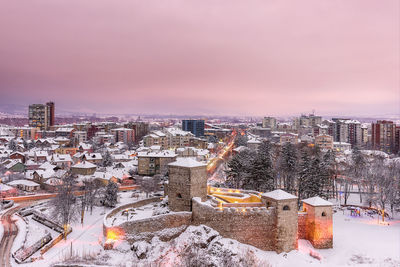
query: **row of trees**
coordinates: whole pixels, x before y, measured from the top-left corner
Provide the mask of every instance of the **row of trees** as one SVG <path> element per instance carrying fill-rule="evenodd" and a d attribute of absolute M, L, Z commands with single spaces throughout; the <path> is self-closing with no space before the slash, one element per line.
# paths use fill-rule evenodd
<path fill-rule="evenodd" d="M 334 173 L 334 155 L 330 152 L 324 154 L 320 152 L 318 148 L 311 148 L 306 146 L 299 148 L 287 142 L 282 148 L 274 146 L 268 141 L 263 141 L 257 150 L 246 149 L 235 155 L 232 158 L 228 163 L 226 186 L 237 188 L 241 188 L 263 192 L 273 190 L 279 188 L 296 195 L 301 199 L 318 195 L 327 198 L 332 192 L 332 176 Z"/>
<path fill-rule="evenodd" d="M 105 186 L 100 182 L 88 179 L 83 181 L 83 186 L 78 190 L 84 193 L 81 196 L 77 197 L 74 192 L 77 191 L 75 176 L 69 175 L 63 179 L 63 183 L 58 186 L 58 192 L 57 197 L 53 199 L 53 214 L 63 225 L 67 225 L 80 219 L 82 224 L 84 219 L 85 212 L 90 211 L 91 215 L 95 205 L 102 205 L 106 207 L 116 207 L 118 196 L 118 185 L 111 181 Z M 150 192 L 158 191 L 158 185 L 162 178 L 161 176 L 157 175 L 153 177 L 138 177 L 136 182 L 140 187 L 142 191 L 146 193 L 146 198 Z"/>
<path fill-rule="evenodd" d="M 112 207 L 116 206 L 118 195 L 118 185 L 113 182 L 109 182 L 105 187 L 99 182 L 95 180 L 87 180 L 83 181 L 84 186 L 79 189 L 84 193 L 78 197 L 74 194 L 77 190 L 76 181 L 73 175 L 68 175 L 63 179 L 63 183 L 58 186 L 58 194 L 53 200 L 53 215 L 65 226 L 80 219 L 83 225 L 84 215 L 86 211 L 90 211 L 91 214 L 96 203 L 101 203 L 105 206 Z"/>
<path fill-rule="evenodd" d="M 386 158 L 383 154 L 378 152 L 368 156 L 355 146 L 350 155 L 337 160 L 334 151 L 323 152 L 317 147 L 312 147 L 287 143 L 282 146 L 275 146 L 264 140 L 257 150 L 246 149 L 233 156 L 228 163 L 227 178 L 225 186 L 266 192 L 279 188 L 298 196 L 300 200 L 308 197 L 319 196 L 326 198 L 342 196 L 345 204 L 347 204 L 350 194 L 355 193 L 359 195 L 360 204 L 370 204 L 385 210 L 389 205 L 392 212 L 396 207 L 400 206 L 400 161 Z M 244 138 L 240 137 L 236 142 L 240 145 Z"/>
<path fill-rule="evenodd" d="M 347 162 L 343 162 L 339 167 L 342 171 L 343 175 L 337 180 L 342 189 L 345 205 L 347 202 L 351 192 L 357 191 L 359 195 L 359 199 L 360 203 L 368 203 L 370 207 L 373 205 L 385 211 L 389 205 L 392 214 L 396 206 L 400 207 L 400 163 L 399 158 L 390 159 L 379 153 L 373 153 L 370 155 L 364 155 L 356 146 L 352 152 L 351 158 Z"/>

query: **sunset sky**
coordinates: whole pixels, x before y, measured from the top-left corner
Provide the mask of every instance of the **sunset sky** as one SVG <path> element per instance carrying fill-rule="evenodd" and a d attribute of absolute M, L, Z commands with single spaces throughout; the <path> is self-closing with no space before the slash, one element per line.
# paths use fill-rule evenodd
<path fill-rule="evenodd" d="M 400 42 L 400 8 L 398 0 L 297 0 L 290 1 L 274 0 L 97 0 L 3 0 L 0 4 L 0 104 L 26 104 L 54 100 L 58 108 L 71 111 L 105 113 L 134 113 L 244 115 L 290 115 L 312 111 L 324 115 L 378 115 L 400 113 Z"/>

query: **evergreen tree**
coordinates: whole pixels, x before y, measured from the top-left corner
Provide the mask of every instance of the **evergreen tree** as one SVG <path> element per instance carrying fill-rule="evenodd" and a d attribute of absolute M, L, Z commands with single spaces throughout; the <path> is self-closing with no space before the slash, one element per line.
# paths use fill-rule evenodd
<path fill-rule="evenodd" d="M 234 140 L 235 147 L 243 146 L 247 146 L 247 143 L 248 139 L 246 135 L 242 135 L 240 134 L 235 137 L 235 142 Z"/>
<path fill-rule="evenodd" d="M 113 162 L 111 155 L 107 149 L 103 156 L 102 166 L 104 167 L 108 167 L 112 166 Z"/>
<path fill-rule="evenodd" d="M 227 179 L 225 183 L 227 187 L 241 188 L 245 186 L 248 179 L 252 161 L 253 161 L 256 155 L 255 151 L 250 150 L 246 148 L 239 153 L 232 157 L 232 158 L 228 163 L 228 169 L 229 170 L 225 171 L 227 175 Z"/>
<path fill-rule="evenodd" d="M 23 146 L 27 151 L 29 149 L 29 145 L 27 141 L 24 139 L 23 140 Z"/>
<path fill-rule="evenodd" d="M 327 199 L 330 197 L 334 197 L 333 183 L 333 179 L 335 171 L 335 157 L 332 151 L 328 150 L 324 155 L 321 164 L 321 177 L 322 191 L 320 192 L 320 196 L 325 198 Z"/>
<path fill-rule="evenodd" d="M 273 190 L 276 188 L 275 183 L 271 150 L 271 144 L 267 141 L 263 141 L 259 147 L 256 155 L 250 166 L 249 176 L 246 185 L 248 189 L 250 189 L 264 192 Z"/>
<path fill-rule="evenodd" d="M 118 185 L 115 183 L 110 181 L 107 186 L 105 191 L 104 198 L 104 205 L 110 207 L 115 207 L 116 203 L 117 203 L 118 193 Z"/>
<path fill-rule="evenodd" d="M 300 205 L 300 200 L 307 198 L 310 194 L 310 190 L 309 189 L 311 185 L 312 181 L 311 160 L 307 150 L 304 147 L 301 153 L 301 159 L 299 167 L 298 180 L 298 185 L 297 183 L 298 191 L 298 202 Z"/>
<path fill-rule="evenodd" d="M 279 163 L 279 170 L 281 175 L 280 176 L 283 181 L 283 184 L 285 191 L 289 192 L 293 192 L 295 190 L 295 186 L 297 170 L 297 160 L 298 162 L 296 147 L 292 144 L 288 142 L 282 148 L 282 150 Z"/>
<path fill-rule="evenodd" d="M 323 189 L 324 185 L 324 180 L 322 170 L 322 164 L 320 158 L 320 153 L 317 152 L 313 158 L 311 159 L 310 174 L 308 186 L 306 190 L 306 198 L 317 196 L 321 196 L 322 194 Z"/>
<path fill-rule="evenodd" d="M 8 148 L 9 150 L 16 151 L 17 149 L 17 145 L 14 139 L 12 139 L 9 141 Z"/>

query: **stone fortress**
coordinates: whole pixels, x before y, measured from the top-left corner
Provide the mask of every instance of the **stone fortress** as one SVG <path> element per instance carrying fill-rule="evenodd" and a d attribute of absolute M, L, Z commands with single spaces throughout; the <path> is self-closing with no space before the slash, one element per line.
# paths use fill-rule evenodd
<path fill-rule="evenodd" d="M 120 226 L 127 233 L 155 232 L 167 228 L 195 225 L 206 225 L 216 230 L 224 237 L 234 239 L 242 243 L 252 245 L 263 250 L 280 252 L 288 252 L 297 248 L 297 239 L 308 239 L 315 248 L 332 248 L 333 244 L 332 219 L 332 203 L 317 197 L 302 200 L 303 208 L 302 212 L 298 212 L 298 201 L 297 197 L 281 190 L 264 193 L 254 191 L 211 187 L 207 185 L 206 165 L 189 158 L 178 158 L 178 160 L 169 164 L 169 181 L 165 188 L 165 195 L 168 195 L 168 201 L 169 209 L 174 212 L 135 222 L 128 222 Z M 111 229 L 104 224 L 104 234 L 107 235 L 107 231 Z M 126 207 L 122 207 L 115 210 L 120 210 Z M 107 217 L 115 213 L 111 212 Z"/>

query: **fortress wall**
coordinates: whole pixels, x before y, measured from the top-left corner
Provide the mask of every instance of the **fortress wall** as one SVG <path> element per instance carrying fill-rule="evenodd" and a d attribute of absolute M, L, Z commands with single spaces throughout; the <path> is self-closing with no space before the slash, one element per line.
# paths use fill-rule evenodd
<path fill-rule="evenodd" d="M 216 230 L 224 237 L 234 239 L 242 243 L 249 244 L 264 250 L 276 251 L 276 216 L 274 208 L 260 208 L 256 207 L 244 208 L 215 208 L 207 203 L 201 202 L 200 198 L 193 198 L 192 209 L 192 224 L 197 225 L 204 224 Z"/>

